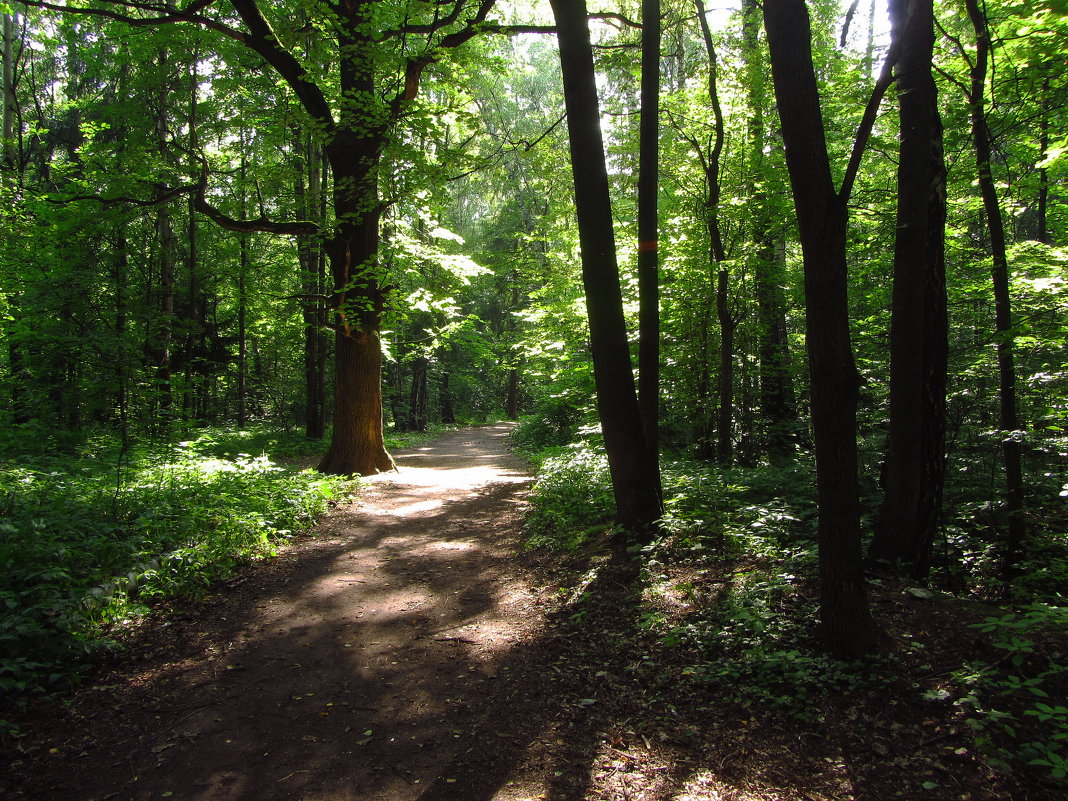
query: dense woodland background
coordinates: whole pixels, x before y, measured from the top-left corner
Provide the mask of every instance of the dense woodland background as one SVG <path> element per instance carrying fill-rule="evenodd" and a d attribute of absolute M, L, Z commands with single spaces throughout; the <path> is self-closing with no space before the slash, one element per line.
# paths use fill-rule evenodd
<path fill-rule="evenodd" d="M 382 433 L 435 431 L 435 426 L 521 418 L 514 440 L 541 467 L 528 528 L 534 544 L 582 549 L 602 540 L 619 509 L 600 433 L 587 307 L 603 286 L 584 280 L 556 28 L 564 3 L 537 3 L 238 1 L 179 3 L 91 1 L 8 3 L 3 9 L 3 163 L 0 190 L 0 508 L 2 687 L 23 692 L 66 682 L 75 656 L 106 647 L 99 630 L 140 612 L 154 598 L 201 584 L 309 522 L 348 484 L 286 465 L 283 457 L 325 452 L 323 474 L 387 469 Z M 827 1 L 591 3 L 589 7 L 624 315 L 638 361 L 640 297 L 638 195 L 644 54 L 655 48 L 659 239 L 654 367 L 644 361 L 640 397 L 653 398 L 663 483 L 655 531 L 635 531 L 653 565 L 726 554 L 749 560 L 756 579 L 735 606 L 736 620 L 671 628 L 675 640 L 710 642 L 713 632 L 773 613 L 765 594 L 790 594 L 792 572 L 823 576 L 823 626 L 830 620 L 828 570 L 831 495 L 816 494 L 812 449 L 830 428 L 855 438 L 857 466 L 829 477 L 853 486 L 856 557 L 876 533 L 870 556 L 930 587 L 1005 604 L 1015 673 L 979 671 L 1004 696 L 1016 693 L 1050 734 L 1020 747 L 982 729 L 990 747 L 1063 779 L 1068 711 L 1047 697 L 1064 683 L 1063 658 L 1036 648 L 1030 630 L 1063 630 L 1068 558 L 1068 265 L 1065 179 L 1068 19 L 1059 0 L 942 0 L 884 3 Z M 844 405 L 816 424 L 808 357 L 830 293 L 812 283 L 805 216 L 826 201 L 841 223 L 847 270 L 840 275 L 856 382 L 840 389 L 857 404 L 855 429 Z M 805 94 L 788 80 L 805 76 L 790 58 L 810 51 L 823 119 L 779 117 Z M 868 633 L 833 629 L 827 645 L 849 656 L 881 649 Z M 830 193 L 812 182 L 790 153 L 817 153 L 825 142 Z M 641 23 L 659 5 L 659 42 Z M 790 24 L 807 8 L 812 31 Z M 813 621 L 815 606 L 801 604 L 798 620 Z"/>

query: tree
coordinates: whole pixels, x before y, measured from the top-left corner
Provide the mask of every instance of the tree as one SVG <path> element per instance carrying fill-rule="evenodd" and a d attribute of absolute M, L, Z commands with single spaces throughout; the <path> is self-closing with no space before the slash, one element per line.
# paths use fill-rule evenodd
<path fill-rule="evenodd" d="M 611 204 L 600 122 L 594 63 L 584 0 L 551 0 L 558 32 L 583 273 L 599 416 L 608 457 L 619 523 L 641 539 L 649 539 L 662 512 L 655 460 L 649 452 L 643 430 L 629 354 L 616 255 Z"/>
<path fill-rule="evenodd" d="M 766 123 L 768 102 L 765 60 L 759 45 L 759 9 L 755 0 L 744 0 L 742 7 L 742 54 L 748 111 L 747 121 L 749 197 L 752 210 L 751 228 L 754 245 L 752 259 L 757 306 L 757 329 L 761 417 L 765 427 L 765 443 L 770 456 L 779 460 L 791 457 L 795 443 L 796 414 L 787 335 L 785 298 L 783 289 L 784 275 L 783 236 L 774 199 L 782 179 L 777 180 L 765 152 L 772 142 Z"/>
<path fill-rule="evenodd" d="M 898 49 L 897 86 L 900 108 L 900 139 L 890 352 L 889 431 L 885 472 L 885 491 L 878 526 L 869 551 L 871 558 L 908 564 L 913 576 L 923 578 L 929 569 L 932 544 L 939 519 L 944 471 L 946 341 L 944 267 L 945 176 L 936 88 L 932 73 L 934 20 L 931 0 L 896 0 L 891 3 L 892 39 Z"/>
<path fill-rule="evenodd" d="M 825 641 L 832 651 L 843 656 L 859 656 L 875 649 L 877 631 L 868 606 L 861 554 L 856 437 L 856 412 L 859 379 L 850 342 L 846 250 L 847 204 L 878 103 L 890 80 L 886 68 L 868 105 L 840 189 L 833 182 L 811 49 L 811 29 L 805 0 L 765 0 L 764 13 L 775 91 L 803 254 L 806 309 L 806 346 L 808 358 L 818 505 L 821 622 Z"/>
<path fill-rule="evenodd" d="M 457 1 L 446 5 L 342 3 L 332 6 L 312 28 L 323 35 L 322 48 L 306 58 L 292 44 L 298 21 L 253 0 L 232 0 L 236 19 L 215 8 L 213 0 L 194 0 L 181 9 L 169 3 L 118 4 L 102 9 L 33 2 L 37 6 L 71 14 L 104 17 L 140 27 L 179 23 L 192 23 L 229 39 L 256 53 L 289 89 L 320 138 L 332 175 L 332 224 L 322 233 L 313 221 L 276 222 L 264 216 L 254 220 L 235 220 L 212 206 L 207 199 L 208 166 L 206 160 L 195 194 L 195 208 L 222 226 L 238 232 L 262 231 L 291 235 L 320 233 L 324 239 L 333 281 L 332 304 L 335 331 L 334 424 L 331 442 L 318 467 L 324 472 L 370 474 L 394 467 L 382 441 L 381 324 L 390 289 L 378 262 L 379 222 L 383 209 L 378 176 L 384 154 L 399 121 L 410 112 L 426 70 L 445 54 L 472 39 L 484 26 L 495 0 Z M 333 71 L 324 73 L 323 64 L 329 64 Z"/>
<path fill-rule="evenodd" d="M 658 221 L 657 203 L 658 197 L 660 59 L 661 25 L 659 0 L 642 0 L 640 128 L 637 199 L 638 235 L 638 273 L 640 306 L 639 343 L 639 402 L 648 455 L 658 467 L 659 451 L 660 355 Z"/>
<path fill-rule="evenodd" d="M 987 18 L 977 0 L 964 0 L 976 39 L 976 53 L 970 67 L 970 83 L 968 97 L 971 113 L 971 130 L 979 184 L 986 219 L 992 263 L 991 276 L 995 301 L 995 321 L 999 390 L 999 425 L 1004 465 L 1008 531 L 1004 557 L 1006 568 L 1011 572 L 1021 555 L 1026 534 L 1024 515 L 1025 493 L 1022 472 L 1017 402 L 1012 305 L 1009 286 L 1009 271 L 1004 222 L 991 167 L 992 158 L 990 136 L 985 113 L 987 72 L 992 46 Z"/>

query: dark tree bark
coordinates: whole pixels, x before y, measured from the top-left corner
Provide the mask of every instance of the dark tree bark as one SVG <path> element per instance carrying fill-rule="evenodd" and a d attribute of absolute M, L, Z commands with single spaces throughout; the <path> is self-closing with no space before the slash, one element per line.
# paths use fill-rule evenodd
<path fill-rule="evenodd" d="M 942 124 L 936 108 L 934 115 L 934 124 L 932 157 L 934 165 L 928 224 L 927 268 L 925 274 L 923 384 L 924 388 L 921 466 L 921 490 L 918 507 L 917 530 L 913 575 L 918 578 L 925 577 L 929 572 L 934 541 L 940 527 L 947 457 L 946 450 L 946 403 L 948 380 L 948 310 L 945 265 L 946 185 L 947 173 L 942 146 Z"/>
<path fill-rule="evenodd" d="M 453 424 L 457 423 L 454 407 L 450 381 L 450 373 L 446 371 L 439 376 L 438 383 L 438 393 L 441 422 L 445 424 Z"/>
<path fill-rule="evenodd" d="M 586 7 L 584 0 L 551 0 L 557 24 L 583 271 L 599 415 L 611 472 L 618 518 L 623 527 L 641 540 L 650 538 L 662 513 L 660 488 L 655 464 L 646 446 L 629 354 L 616 255 L 610 196 L 601 130 L 592 49 L 589 36 Z"/>
<path fill-rule="evenodd" d="M 934 18 L 931 0 L 893 0 L 891 4 L 892 38 L 898 49 L 897 79 L 901 125 L 890 345 L 889 427 L 883 504 L 869 553 L 873 559 L 906 564 L 913 575 L 921 579 L 929 569 L 931 548 L 940 513 L 943 471 L 945 383 L 945 334 L 944 244 L 945 171 L 941 153 L 941 129 L 937 107 L 937 90 L 932 73 Z"/>
<path fill-rule="evenodd" d="M 1008 533 L 1004 558 L 1006 572 L 1011 574 L 1022 554 L 1026 532 L 1024 516 L 1025 496 L 1021 459 L 1021 444 L 1018 438 L 1019 418 L 1017 407 L 1012 312 L 1004 221 L 991 168 L 991 142 L 985 114 L 985 94 L 988 63 L 992 46 L 986 17 L 977 0 L 964 0 L 975 33 L 977 46 L 971 70 L 970 96 L 972 137 L 977 166 L 978 178 L 988 230 L 992 260 L 991 273 L 995 303 L 995 319 L 999 384 L 999 423 L 1005 472 L 1006 504 Z"/>
<path fill-rule="evenodd" d="M 506 415 L 509 420 L 517 420 L 519 416 L 520 398 L 520 373 L 518 368 L 513 368 L 509 371 L 506 404 Z"/>
<path fill-rule="evenodd" d="M 648 456 L 659 468 L 660 350 L 658 227 L 659 98 L 661 25 L 659 0 L 643 0 L 642 7 L 640 120 L 637 200 L 638 253 L 637 264 L 639 291 L 639 345 L 638 352 L 639 402 Z"/>
<path fill-rule="evenodd" d="M 851 158 L 842 190 L 836 191 L 831 174 L 814 68 L 811 57 L 811 32 L 805 0 L 765 0 L 764 11 L 776 95 L 803 252 L 806 306 L 806 342 L 810 374 L 812 419 L 818 498 L 821 632 L 830 651 L 850 658 L 871 652 L 877 644 L 877 631 L 868 606 L 861 551 L 856 441 L 856 411 L 859 381 L 851 347 L 848 313 L 846 248 L 847 202 L 857 158 Z M 858 147 L 867 136 L 858 135 Z"/>

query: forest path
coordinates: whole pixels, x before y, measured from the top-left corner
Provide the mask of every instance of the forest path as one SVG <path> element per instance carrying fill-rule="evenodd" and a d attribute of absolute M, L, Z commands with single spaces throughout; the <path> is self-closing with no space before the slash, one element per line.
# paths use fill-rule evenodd
<path fill-rule="evenodd" d="M 46 771 L 40 761 L 19 788 L 21 797 L 137 801 L 166 798 L 222 801 L 278 799 L 361 800 L 545 798 L 544 788 L 523 779 L 521 766 L 549 713 L 548 644 L 542 640 L 550 600 L 524 565 L 519 534 L 528 475 L 522 462 L 506 450 L 507 424 L 454 431 L 428 445 L 396 454 L 400 471 L 368 479 L 356 503 L 336 509 L 320 524 L 314 537 L 300 540 L 276 559 L 246 571 L 209 598 L 148 625 L 119 664 L 96 685 L 81 692 L 66 719 L 48 719 L 34 737 L 53 758 Z"/>

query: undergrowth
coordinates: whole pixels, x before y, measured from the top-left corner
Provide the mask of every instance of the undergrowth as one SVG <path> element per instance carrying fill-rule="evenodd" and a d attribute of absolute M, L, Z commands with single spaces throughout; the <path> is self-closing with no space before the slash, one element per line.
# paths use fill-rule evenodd
<path fill-rule="evenodd" d="M 945 701 L 946 726 L 971 734 L 973 744 L 991 766 L 1005 771 L 1025 767 L 1056 783 L 1068 783 L 1068 669 L 1064 652 L 1068 613 L 1063 605 L 1063 533 L 1034 540 L 1025 571 L 1009 589 L 998 588 L 997 598 L 1016 601 L 1018 606 L 975 626 L 986 643 L 976 648 L 1001 655 L 980 660 L 945 652 L 959 667 L 932 680 L 922 644 L 915 641 L 900 651 L 858 662 L 843 662 L 825 654 L 817 637 L 816 567 L 817 511 L 810 463 L 726 469 L 688 459 L 673 459 L 662 463 L 665 510 L 662 536 L 653 544 L 635 551 L 641 563 L 643 592 L 638 617 L 638 628 L 661 643 L 658 679 L 677 689 L 684 685 L 711 704 L 731 703 L 753 715 L 771 712 L 811 724 L 826 719 L 846 699 L 867 699 L 864 703 L 904 703 L 929 708 L 932 701 Z M 542 450 L 527 523 L 527 542 L 533 547 L 594 551 L 602 543 L 593 535 L 611 529 L 614 508 L 606 458 L 595 434 L 574 443 Z M 990 583 L 988 566 L 961 563 L 971 594 Z M 933 597 L 929 590 L 908 586 L 903 594 L 919 599 Z M 950 538 L 960 533 L 950 525 Z"/>
<path fill-rule="evenodd" d="M 124 450 L 108 437 L 87 441 L 79 453 L 60 456 L 46 453 L 9 455 L 0 465 L 0 692 L 41 692 L 75 679 L 91 656 L 112 646 L 108 630 L 142 613 L 156 600 L 198 591 L 252 559 L 273 554 L 281 541 L 310 526 L 351 483 L 305 470 L 278 465 L 263 452 L 270 447 L 274 456 L 299 456 L 307 446 L 293 437 L 257 432 L 206 432 L 194 440 Z"/>

